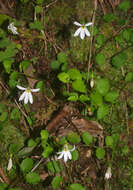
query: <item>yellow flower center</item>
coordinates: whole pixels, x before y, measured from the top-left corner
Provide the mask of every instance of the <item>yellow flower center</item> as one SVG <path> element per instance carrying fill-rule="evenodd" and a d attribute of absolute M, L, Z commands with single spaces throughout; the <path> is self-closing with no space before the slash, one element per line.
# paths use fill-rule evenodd
<path fill-rule="evenodd" d="M 85 27 L 85 25 L 82 25 L 81 28 L 84 29 Z"/>
<path fill-rule="evenodd" d="M 30 88 L 27 88 L 26 91 L 26 93 L 30 93 L 31 92 Z"/>
<path fill-rule="evenodd" d="M 64 151 L 68 151 L 68 146 L 66 144 L 64 147 Z"/>

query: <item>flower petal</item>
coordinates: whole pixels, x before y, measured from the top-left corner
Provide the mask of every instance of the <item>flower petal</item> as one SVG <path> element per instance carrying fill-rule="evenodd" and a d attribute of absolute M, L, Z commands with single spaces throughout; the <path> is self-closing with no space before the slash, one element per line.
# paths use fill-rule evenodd
<path fill-rule="evenodd" d="M 68 158 L 68 151 L 64 153 L 64 162 L 67 162 Z"/>
<path fill-rule="evenodd" d="M 29 92 L 28 95 L 29 100 L 32 105 L 33 102 L 33 98 L 31 92 Z"/>
<path fill-rule="evenodd" d="M 57 159 L 61 159 L 64 155 L 64 151 L 63 150 Z"/>
<path fill-rule="evenodd" d="M 79 30 L 78 28 L 74 34 L 75 37 L 79 35 L 82 29 L 80 27 Z"/>
<path fill-rule="evenodd" d="M 85 30 L 83 28 L 80 33 L 80 38 L 83 40 L 85 36 Z"/>
<path fill-rule="evenodd" d="M 37 92 L 41 89 L 39 88 L 37 89 L 31 89 L 31 92 Z"/>
<path fill-rule="evenodd" d="M 90 34 L 90 33 L 86 27 L 84 29 L 85 33 L 89 38 Z"/>
<path fill-rule="evenodd" d="M 21 101 L 25 98 L 26 92 L 23 92 L 19 99 L 19 101 Z"/>
<path fill-rule="evenodd" d="M 17 85 L 16 87 L 21 90 L 25 90 L 27 89 L 21 86 Z"/>
<path fill-rule="evenodd" d="M 71 160 L 72 158 L 72 156 L 69 150 L 67 153 L 68 158 Z"/>
<path fill-rule="evenodd" d="M 86 24 L 85 25 L 85 26 L 89 26 L 93 24 L 94 23 L 90 22 Z"/>
<path fill-rule="evenodd" d="M 25 97 L 24 102 L 26 105 L 28 103 L 29 97 L 28 93 L 25 93 Z"/>
<path fill-rule="evenodd" d="M 69 151 L 74 151 L 75 149 L 75 144 L 74 147 Z"/>
<path fill-rule="evenodd" d="M 78 26 L 82 26 L 80 23 L 75 21 L 74 24 Z"/>

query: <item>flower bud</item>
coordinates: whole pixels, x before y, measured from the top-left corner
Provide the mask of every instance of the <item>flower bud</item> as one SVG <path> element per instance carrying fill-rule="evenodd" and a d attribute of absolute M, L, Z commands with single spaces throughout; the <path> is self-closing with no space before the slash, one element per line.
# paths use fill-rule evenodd
<path fill-rule="evenodd" d="M 105 174 L 105 179 L 107 179 L 107 180 L 111 178 L 112 174 L 111 171 L 111 167 L 108 167 L 108 168 Z"/>
<path fill-rule="evenodd" d="M 94 79 L 92 78 L 90 82 L 90 85 L 92 89 L 94 86 Z"/>
<path fill-rule="evenodd" d="M 10 158 L 8 164 L 7 171 L 10 171 L 12 167 L 13 163 L 12 165 L 12 158 Z"/>

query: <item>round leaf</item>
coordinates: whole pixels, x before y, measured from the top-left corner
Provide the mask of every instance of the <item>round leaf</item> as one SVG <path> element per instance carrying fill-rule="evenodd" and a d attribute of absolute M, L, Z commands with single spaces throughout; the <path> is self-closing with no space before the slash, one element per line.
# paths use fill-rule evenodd
<path fill-rule="evenodd" d="M 112 136 L 106 136 L 105 141 L 105 142 L 108 147 L 112 147 L 113 145 L 113 140 Z"/>
<path fill-rule="evenodd" d="M 119 93 L 115 91 L 110 91 L 112 92 L 108 92 L 105 96 L 105 98 L 104 96 L 105 101 L 109 102 L 114 103 L 117 98 L 119 97 Z"/>
<path fill-rule="evenodd" d="M 96 63 L 101 66 L 105 64 L 106 62 L 106 58 L 104 54 L 100 53 L 96 55 Z"/>
<path fill-rule="evenodd" d="M 62 52 L 58 53 L 57 58 L 57 59 L 60 63 L 64 63 L 67 62 L 67 58 L 65 53 Z"/>
<path fill-rule="evenodd" d="M 58 78 L 61 82 L 68 83 L 70 79 L 69 75 L 67 73 L 63 72 L 61 73 L 59 73 L 57 77 L 58 77 Z"/>
<path fill-rule="evenodd" d="M 60 62 L 55 60 L 53 61 L 51 61 L 50 65 L 51 69 L 55 70 L 59 69 L 60 65 Z"/>
<path fill-rule="evenodd" d="M 75 183 L 76 184 L 71 184 L 69 188 L 69 190 L 85 190 L 85 189 L 81 184 Z"/>
<path fill-rule="evenodd" d="M 82 138 L 84 143 L 87 145 L 91 144 L 93 140 L 92 136 L 87 132 L 83 132 L 85 133 L 82 133 Z"/>
<path fill-rule="evenodd" d="M 78 160 L 79 156 L 79 154 L 77 150 L 75 150 L 71 152 L 72 158 L 73 162 L 74 161 Z"/>
<path fill-rule="evenodd" d="M 81 80 L 75 80 L 72 84 L 73 89 L 79 92 L 86 93 L 87 92 L 86 87 L 83 81 Z"/>
<path fill-rule="evenodd" d="M 20 167 L 23 172 L 23 173 L 27 173 L 32 169 L 33 165 L 33 160 L 31 158 L 27 158 L 25 159 L 21 162 Z"/>
<path fill-rule="evenodd" d="M 40 181 L 40 176 L 35 172 L 30 172 L 32 173 L 28 173 L 26 176 L 26 181 L 29 183 L 34 185 L 35 184 L 39 183 Z"/>
<path fill-rule="evenodd" d="M 105 95 L 106 95 L 110 88 L 109 80 L 107 79 L 103 79 L 105 78 L 98 80 L 97 83 L 96 89 L 100 94 L 104 96 Z"/>
<path fill-rule="evenodd" d="M 96 149 L 96 157 L 99 159 L 103 159 L 105 155 L 105 150 L 102 148 L 100 147 Z"/>
<path fill-rule="evenodd" d="M 105 116 L 109 114 L 109 106 L 105 104 L 104 104 L 100 106 L 97 111 L 97 119 L 101 119 L 105 117 Z"/>
<path fill-rule="evenodd" d="M 63 181 L 63 180 L 62 176 L 55 176 L 52 181 L 52 185 L 53 189 L 56 189 L 60 187 L 60 186 Z"/>
<path fill-rule="evenodd" d="M 97 92 L 95 93 L 91 93 L 90 97 L 91 103 L 92 105 L 99 106 L 103 104 L 103 100 L 102 95 Z"/>
<path fill-rule="evenodd" d="M 72 80 L 81 79 L 82 79 L 82 76 L 79 70 L 75 69 L 69 69 L 69 71 L 67 72 Z"/>
<path fill-rule="evenodd" d="M 71 133 L 69 133 L 67 137 L 68 141 L 73 144 L 76 144 L 80 142 L 80 137 L 77 133 L 73 132 Z"/>

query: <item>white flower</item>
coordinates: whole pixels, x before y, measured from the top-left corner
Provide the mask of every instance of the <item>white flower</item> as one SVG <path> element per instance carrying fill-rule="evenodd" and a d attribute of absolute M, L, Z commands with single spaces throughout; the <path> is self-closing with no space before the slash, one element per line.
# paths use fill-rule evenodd
<path fill-rule="evenodd" d="M 10 158 L 8 162 L 7 171 L 10 171 L 12 167 L 13 163 L 12 165 L 12 158 Z"/>
<path fill-rule="evenodd" d="M 83 40 L 86 34 L 89 38 L 90 35 L 90 32 L 88 31 L 87 26 L 89 26 L 93 24 L 94 23 L 90 22 L 86 24 L 81 24 L 77 22 L 74 22 L 75 25 L 80 26 L 76 31 L 74 34 L 75 37 L 79 35 L 80 33 L 80 38 Z"/>
<path fill-rule="evenodd" d="M 22 101 L 24 98 L 24 103 L 27 104 L 28 102 L 28 101 L 32 104 L 33 103 L 33 99 L 31 91 L 32 92 L 37 92 L 41 89 L 37 88 L 39 89 L 30 89 L 29 87 L 27 88 L 22 87 L 18 85 L 17 84 L 17 88 L 21 90 L 25 90 L 24 91 L 21 96 L 20 95 L 19 101 Z"/>
<path fill-rule="evenodd" d="M 17 32 L 17 28 L 15 27 L 13 22 L 8 25 L 8 29 L 11 30 L 14 35 L 18 35 L 20 33 Z"/>
<path fill-rule="evenodd" d="M 111 167 L 108 167 L 108 168 L 105 174 L 105 179 L 107 179 L 107 180 L 111 178 L 112 174 L 111 171 Z"/>
<path fill-rule="evenodd" d="M 72 157 L 71 152 L 69 151 L 74 151 L 75 150 L 75 146 L 74 145 L 73 149 L 70 150 L 68 147 L 67 143 L 65 146 L 64 144 L 64 148 L 63 151 L 59 152 L 56 153 L 59 154 L 58 160 L 59 159 L 60 159 L 64 157 L 64 162 L 68 162 L 67 161 L 69 158 L 71 161 Z"/>

